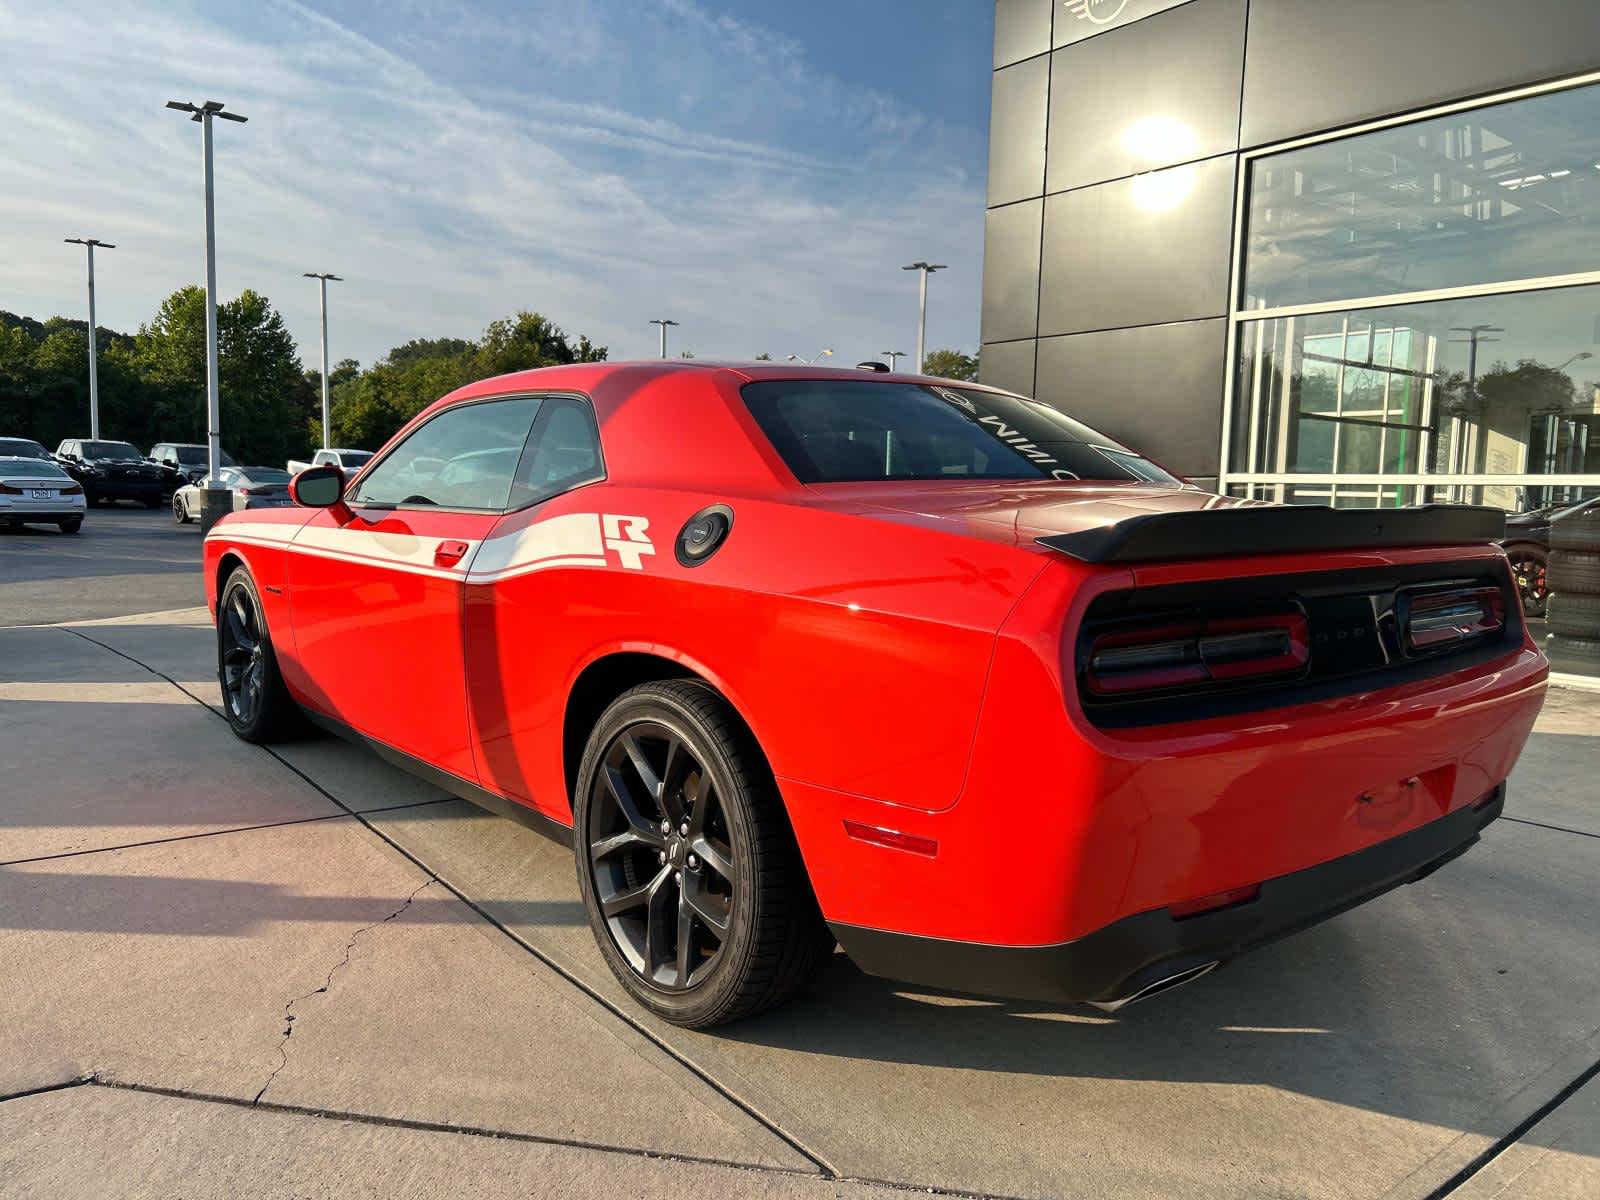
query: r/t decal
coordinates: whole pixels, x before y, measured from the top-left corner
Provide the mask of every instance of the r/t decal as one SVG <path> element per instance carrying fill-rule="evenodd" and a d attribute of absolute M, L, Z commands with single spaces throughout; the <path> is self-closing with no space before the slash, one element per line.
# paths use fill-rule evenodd
<path fill-rule="evenodd" d="M 602 527 L 604 543 L 607 550 L 614 551 L 625 569 L 642 570 L 642 556 L 656 554 L 653 543 L 648 534 L 649 520 L 643 517 L 602 514 Z"/>

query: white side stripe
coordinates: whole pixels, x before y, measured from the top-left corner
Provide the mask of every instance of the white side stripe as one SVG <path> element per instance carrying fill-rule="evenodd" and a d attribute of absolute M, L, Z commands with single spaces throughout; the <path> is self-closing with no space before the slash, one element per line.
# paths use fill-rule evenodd
<path fill-rule="evenodd" d="M 210 535 L 239 543 L 273 547 L 317 557 L 482 585 L 547 569 L 583 567 L 606 568 L 613 553 L 625 569 L 641 570 L 642 555 L 655 555 L 646 518 L 592 513 L 567 514 L 534 523 L 515 532 L 477 542 L 466 539 L 443 538 L 388 531 L 261 522 L 219 527 Z M 464 540 L 469 548 L 453 569 L 434 566 L 434 554 L 444 541 Z"/>
<path fill-rule="evenodd" d="M 604 567 L 607 562 L 600 515 L 596 513 L 574 513 L 534 523 L 515 533 L 486 539 L 472 565 L 469 582 L 484 583 L 514 575 L 560 566 L 585 566 Z"/>

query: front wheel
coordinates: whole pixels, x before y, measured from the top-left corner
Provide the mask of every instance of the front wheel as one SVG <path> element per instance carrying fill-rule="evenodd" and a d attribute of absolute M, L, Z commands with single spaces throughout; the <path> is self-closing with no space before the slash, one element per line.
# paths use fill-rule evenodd
<path fill-rule="evenodd" d="M 173 518 L 177 524 L 191 524 L 192 518 L 189 514 L 187 507 L 181 496 L 175 493 L 172 499 Z"/>
<path fill-rule="evenodd" d="M 574 841 L 579 883 L 593 932 L 610 969 L 639 1003 L 675 1025 L 703 1029 L 748 1016 L 785 1001 L 803 985 L 833 944 L 811 890 L 776 784 L 754 740 L 725 700 L 703 682 L 674 680 L 636 686 L 612 703 L 591 733 L 579 772 Z"/>
<path fill-rule="evenodd" d="M 1549 596 L 1547 577 L 1547 552 L 1541 547 L 1529 545 L 1511 547 L 1507 553 L 1513 575 L 1521 595 L 1525 614 L 1529 617 L 1538 618 L 1544 616 Z"/>
<path fill-rule="evenodd" d="M 299 709 L 283 684 L 258 594 L 249 572 L 241 565 L 229 576 L 219 599 L 217 622 L 219 682 L 223 701 L 223 713 L 234 733 L 246 742 L 261 743 L 276 740 L 295 726 L 300 716 Z"/>

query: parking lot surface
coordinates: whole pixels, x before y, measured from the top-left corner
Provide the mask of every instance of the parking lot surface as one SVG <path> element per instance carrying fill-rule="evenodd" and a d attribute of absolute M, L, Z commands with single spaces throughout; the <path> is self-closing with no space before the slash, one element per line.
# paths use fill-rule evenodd
<path fill-rule="evenodd" d="M 906 1187 L 999 1196 L 1594 1197 L 1600 1188 L 1600 695 L 1555 690 L 1511 787 L 1507 813 L 1469 854 L 1424 881 L 1243 959 L 1197 984 L 1118 1014 L 928 994 L 864 976 L 839 955 L 799 1003 L 712 1035 L 659 1024 L 629 1003 L 592 946 L 568 853 L 525 829 L 453 800 L 341 742 L 313 738 L 265 750 L 236 741 L 216 712 L 215 651 L 203 608 L 142 614 L 120 586 L 149 543 L 180 563 L 173 584 L 197 593 L 198 538 L 131 509 L 104 522 L 107 571 L 60 565 L 48 552 L 86 553 L 89 535 L 0 539 L 0 654 L 0 1194 L 889 1196 Z M 29 588 L 50 622 L 17 619 L 16 586 Z M 73 592 L 101 593 L 99 609 L 71 608 Z"/>

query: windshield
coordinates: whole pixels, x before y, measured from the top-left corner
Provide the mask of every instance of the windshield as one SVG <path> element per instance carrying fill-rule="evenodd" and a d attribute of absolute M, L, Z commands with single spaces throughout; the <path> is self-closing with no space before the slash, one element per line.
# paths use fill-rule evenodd
<path fill-rule="evenodd" d="M 102 441 L 87 441 L 83 444 L 83 457 L 90 459 L 141 460 L 143 456 L 130 444 L 124 442 Z"/>
<path fill-rule="evenodd" d="M 50 456 L 40 444 L 26 439 L 0 438 L 0 457 L 18 457 L 49 460 Z"/>
<path fill-rule="evenodd" d="M 338 453 L 343 466 L 347 468 L 359 467 L 373 457 L 373 452 L 345 450 Z"/>
<path fill-rule="evenodd" d="M 209 461 L 207 448 L 203 446 L 180 446 L 173 449 L 179 463 L 185 466 L 208 466 Z M 220 465 L 233 466 L 235 461 L 224 450 L 220 456 Z"/>
<path fill-rule="evenodd" d="M 31 457 L 5 457 L 5 447 L 0 443 L 0 476 L 15 478 L 20 477 L 37 477 L 64 480 L 68 477 L 52 462 Z"/>
<path fill-rule="evenodd" d="M 947 480 L 980 479 L 1121 481 L 1181 485 L 1181 481 L 1137 453 L 1044 404 L 1014 396 L 963 388 L 857 380 L 768 381 L 745 386 L 742 395 L 754 418 L 796 477 L 805 484 L 881 480 Z"/>

